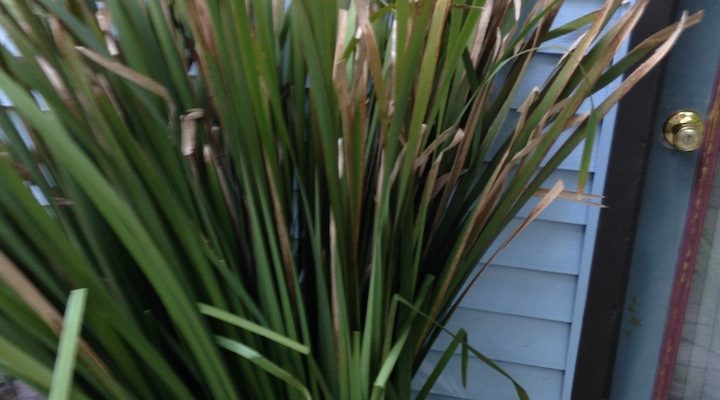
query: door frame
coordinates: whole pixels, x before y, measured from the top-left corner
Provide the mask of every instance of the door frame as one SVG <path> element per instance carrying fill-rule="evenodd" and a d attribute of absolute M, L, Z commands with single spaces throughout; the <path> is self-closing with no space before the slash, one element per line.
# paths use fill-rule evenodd
<path fill-rule="evenodd" d="M 616 349 L 619 337 L 626 290 L 646 172 L 650 146 L 656 136 L 654 131 L 665 66 L 663 62 L 637 84 L 619 104 L 614 137 L 611 149 L 604 194 L 606 208 L 601 210 L 584 314 L 572 392 L 572 399 L 608 399 L 611 388 Z M 631 47 L 638 44 L 655 32 L 672 23 L 676 12 L 677 0 L 652 0 L 630 38 Z"/>

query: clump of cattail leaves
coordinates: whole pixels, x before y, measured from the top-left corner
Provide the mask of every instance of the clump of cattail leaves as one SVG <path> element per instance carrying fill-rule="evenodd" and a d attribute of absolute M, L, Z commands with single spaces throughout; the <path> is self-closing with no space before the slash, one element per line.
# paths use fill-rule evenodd
<path fill-rule="evenodd" d="M 478 262 L 520 209 L 535 196 L 540 197 L 521 229 L 557 197 L 597 203 L 593 197 L 546 180 L 568 154 L 581 143 L 591 147 L 599 120 L 668 52 L 680 33 L 701 18 L 687 15 L 616 60 L 616 56 L 647 5 L 645 0 L 624 7 L 619 0 L 607 0 L 600 9 L 561 26 L 552 25 L 562 0 L 402 0 L 392 1 L 348 0 L 105 0 L 19 0 L 0 2 L 0 23 L 12 44 L 1 48 L 0 88 L 7 97 L 0 118 L 0 369 L 57 398 L 130 399 L 297 399 L 403 399 L 426 396 L 445 362 L 412 392 L 411 380 L 438 334 L 453 335 L 447 355 L 461 347 L 465 375 L 468 355 L 474 355 L 506 374 L 467 342 L 467 333 L 444 331 L 444 325 L 478 272 Z M 510 109 L 536 52 L 565 34 L 578 36 L 542 86 L 531 91 L 516 111 Z M 584 112 L 580 105 L 632 67 L 636 68 L 606 97 Z M 584 187 L 590 152 L 584 153 L 578 188 Z M 509 376 L 521 399 L 528 396 Z"/>

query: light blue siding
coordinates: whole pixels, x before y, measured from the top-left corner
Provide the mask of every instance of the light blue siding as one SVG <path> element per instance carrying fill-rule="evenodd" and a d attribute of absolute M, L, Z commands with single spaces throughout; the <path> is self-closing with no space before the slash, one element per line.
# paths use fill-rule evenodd
<path fill-rule="evenodd" d="M 565 369 L 566 361 L 567 343 L 569 339 L 570 324 L 543 319 L 523 317 L 491 311 L 484 311 L 461 307 L 457 310 L 456 315 L 447 325 L 448 330 L 455 332 L 463 327 L 467 332 L 469 345 L 481 350 L 487 356 L 499 361 L 511 362 L 529 366 L 534 366 L 561 370 Z M 439 336 L 432 348 L 442 352 L 450 343 L 452 339 L 449 335 L 444 334 Z"/>
<path fill-rule="evenodd" d="M 586 225 L 589 205 L 567 200 L 560 199 L 551 204 L 538 218 L 539 220 L 560 222 L 579 225 Z M 576 190 L 577 176 L 577 171 L 565 171 L 561 170 L 552 174 L 548 181 L 553 182 L 561 179 L 564 183 L 566 190 L 571 191 Z M 518 213 L 518 217 L 522 218 L 526 218 L 539 199 L 537 198 L 529 201 Z M 584 191 L 591 194 L 594 182 L 594 174 L 590 173 L 588 177 L 588 181 Z"/>
<path fill-rule="evenodd" d="M 572 320 L 573 304 L 566 299 L 574 298 L 577 281 L 577 277 L 573 274 L 551 273 L 496 265 L 492 265 L 485 272 L 474 288 L 464 300 L 463 305 L 467 308 L 501 313 L 570 323 Z"/>
<path fill-rule="evenodd" d="M 501 265 L 550 272 L 574 274 L 578 274 L 584 235 L 584 226 L 580 225 L 538 220 L 531 224 L 516 238 L 511 242 L 506 249 L 498 254 L 493 263 Z M 502 238 L 515 229 L 524 220 L 517 218 L 511 222 Z M 487 261 L 501 243 L 496 242 L 482 260 Z"/>
<path fill-rule="evenodd" d="M 473 374 L 468 377 L 467 388 L 463 387 L 460 377 L 460 368 L 459 355 L 448 366 L 447 373 L 440 377 L 433 391 L 438 397 L 430 397 L 434 400 L 447 399 L 500 400 L 513 400 L 518 399 L 513 388 L 509 381 L 492 370 L 477 359 L 470 359 L 468 369 Z M 563 379 L 563 371 L 554 369 L 533 367 L 513 363 L 499 362 L 500 366 L 517 379 L 530 394 L 532 400 L 555 400 L 560 398 Z M 418 374 L 419 379 L 429 376 L 433 363 L 439 359 L 440 353 L 435 352 L 428 355 L 428 363 L 422 366 Z"/>
<path fill-rule="evenodd" d="M 560 199 L 552 205 L 496 258 L 467 296 L 447 327 L 453 332 L 463 327 L 468 332 L 470 344 L 505 368 L 528 392 L 532 400 L 569 400 L 570 396 L 597 228 L 599 208 Z M 434 400 L 463 399 L 509 400 L 518 398 L 510 382 L 477 359 L 471 357 L 467 387 L 463 387 L 460 377 L 460 357 L 457 353 L 433 389 Z M 514 106 L 518 106 L 534 86 L 541 86 L 566 49 L 579 35 L 568 35 L 543 46 L 543 52 L 532 63 Z M 594 147 L 589 179 L 584 191 L 601 195 L 604 186 L 615 115 L 612 111 L 603 121 Z M 561 178 L 568 190 L 575 190 L 583 145 L 580 145 L 548 180 L 548 186 Z M 567 0 L 554 25 L 558 26 L 601 7 L 603 0 Z M 439 337 L 426 361 L 421 367 L 415 382 L 416 390 L 420 387 L 451 340 L 447 335 Z M 527 216 L 537 200 L 532 200 L 505 231 L 506 236 Z M 592 101 L 597 105 L 616 86 L 616 82 L 608 88 L 596 94 Z M 511 113 L 501 135 L 510 133 L 518 115 Z M 592 104 L 588 101 L 581 107 L 581 111 L 589 111 Z M 485 263 L 495 250 L 497 243 L 484 258 Z"/>

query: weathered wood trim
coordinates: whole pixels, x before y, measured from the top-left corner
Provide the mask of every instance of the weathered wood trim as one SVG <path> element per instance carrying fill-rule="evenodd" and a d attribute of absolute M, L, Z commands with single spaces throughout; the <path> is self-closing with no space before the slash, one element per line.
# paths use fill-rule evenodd
<path fill-rule="evenodd" d="M 572 393 L 572 399 L 607 399 L 609 395 L 630 264 L 646 172 L 646 167 L 656 116 L 656 111 L 661 91 L 664 65 L 653 71 L 620 102 L 605 187 L 605 203 L 608 208 L 601 211 L 585 310 Z M 670 24 L 675 13 L 676 0 L 653 0 L 632 36 L 630 44 L 637 44 L 656 31 Z"/>

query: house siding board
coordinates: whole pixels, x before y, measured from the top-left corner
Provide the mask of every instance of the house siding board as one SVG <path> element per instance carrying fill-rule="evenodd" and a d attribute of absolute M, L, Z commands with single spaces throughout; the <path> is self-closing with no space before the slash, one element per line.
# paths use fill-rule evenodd
<path fill-rule="evenodd" d="M 538 220 L 560 222 L 579 225 L 586 225 L 589 207 L 587 204 L 575 201 L 560 199 L 554 202 L 539 215 Z M 575 191 L 577 187 L 578 175 L 577 171 L 560 170 L 551 175 L 544 187 L 549 188 L 558 180 L 562 180 L 567 191 Z M 541 198 L 537 197 L 532 199 L 519 211 L 517 216 L 521 218 L 526 218 Z M 591 194 L 594 180 L 594 174 L 589 172 L 584 191 Z"/>
<path fill-rule="evenodd" d="M 457 310 L 457 318 L 452 319 L 447 325 L 447 329 L 452 332 L 458 332 L 461 328 L 466 330 L 468 335 L 468 343 L 482 353 L 495 360 L 517 364 L 554 369 L 562 371 L 566 366 L 567 345 L 570 329 L 570 324 L 562 322 L 553 321 L 471 309 L 462 307 Z M 431 348 L 441 352 L 445 350 L 452 340 L 449 334 L 441 334 Z M 461 353 L 458 347 L 457 354 Z"/>
<path fill-rule="evenodd" d="M 570 400 L 572 384 L 596 233 L 599 208 L 566 201 L 558 201 L 549 208 L 496 258 L 464 300 L 457 314 L 450 322 L 451 331 L 464 327 L 478 349 L 496 361 L 521 383 L 532 399 L 549 400 Z M 509 381 L 471 356 L 467 389 L 463 387 L 460 377 L 460 356 L 456 355 L 433 389 L 434 399 L 517 399 Z M 603 193 L 609 152 L 615 121 L 615 111 L 611 111 L 601 122 L 590 165 L 586 193 Z M 578 36 L 568 35 L 544 46 L 544 51 L 532 65 L 514 106 L 519 105 L 532 88 L 541 84 L 563 52 Z M 553 26 L 559 26 L 601 7 L 603 0 L 566 0 Z M 568 190 L 574 190 L 582 156 L 582 143 L 561 165 L 545 186 L 561 178 Z M 417 375 L 416 386 L 425 378 L 449 341 L 441 336 Z M 538 199 L 534 199 L 523 208 L 504 234 L 508 234 L 527 216 Z M 512 110 L 495 146 L 510 133 L 517 120 L 517 111 Z M 620 83 L 616 82 L 594 96 L 592 101 L 597 104 Z M 588 101 L 580 109 L 588 112 L 590 105 Z M 484 258 L 486 262 L 497 242 Z"/>
<path fill-rule="evenodd" d="M 587 225 L 588 209 L 590 207 L 582 203 L 576 202 L 569 200 L 559 199 L 553 203 L 543 211 L 537 219 L 540 221 L 559 222 L 578 225 Z M 526 218 L 541 199 L 539 197 L 530 200 L 516 215 L 520 218 Z M 556 182 L 553 180 L 550 182 Z M 563 181 L 564 183 L 568 181 Z"/>
<path fill-rule="evenodd" d="M 513 267 L 558 273 L 575 274 L 579 273 L 579 262 L 581 258 L 585 227 L 580 225 L 538 220 L 528 226 L 520 235 L 510 242 L 506 249 L 500 252 L 494 260 L 494 264 Z M 505 238 L 514 231 L 524 220 L 516 217 L 508 226 L 500 237 L 499 241 L 493 244 L 481 261 L 486 263 Z"/>
<path fill-rule="evenodd" d="M 430 394 L 428 397 L 429 400 L 464 400 L 464 398 L 457 397 L 451 396 L 446 396 L 435 394 Z"/>
<path fill-rule="evenodd" d="M 447 373 L 440 376 L 429 399 L 438 400 L 453 400 L 462 399 L 485 400 L 516 400 L 517 396 L 513 387 L 509 381 L 492 370 L 482 362 L 474 358 L 470 358 L 468 364 L 468 387 L 464 388 L 461 380 L 460 355 L 455 355 L 447 367 Z M 518 382 L 530 393 L 530 398 L 534 400 L 555 400 L 559 398 L 563 379 L 563 372 L 559 370 L 546 368 L 534 367 L 504 362 L 498 362 L 499 366 L 513 376 L 517 377 Z M 442 353 L 438 352 L 431 352 L 428 356 L 428 361 L 421 366 L 417 376 L 422 380 L 428 376 Z M 417 385 L 414 389 L 419 390 L 421 385 Z M 480 375 L 484 379 L 476 379 Z"/>
<path fill-rule="evenodd" d="M 574 298 L 577 284 L 577 277 L 573 274 L 552 273 L 493 265 L 486 270 L 481 278 L 463 301 L 463 306 L 471 309 L 508 314 L 522 317 L 537 318 L 567 323 L 572 322 L 573 310 L 573 304 L 566 299 Z"/>

